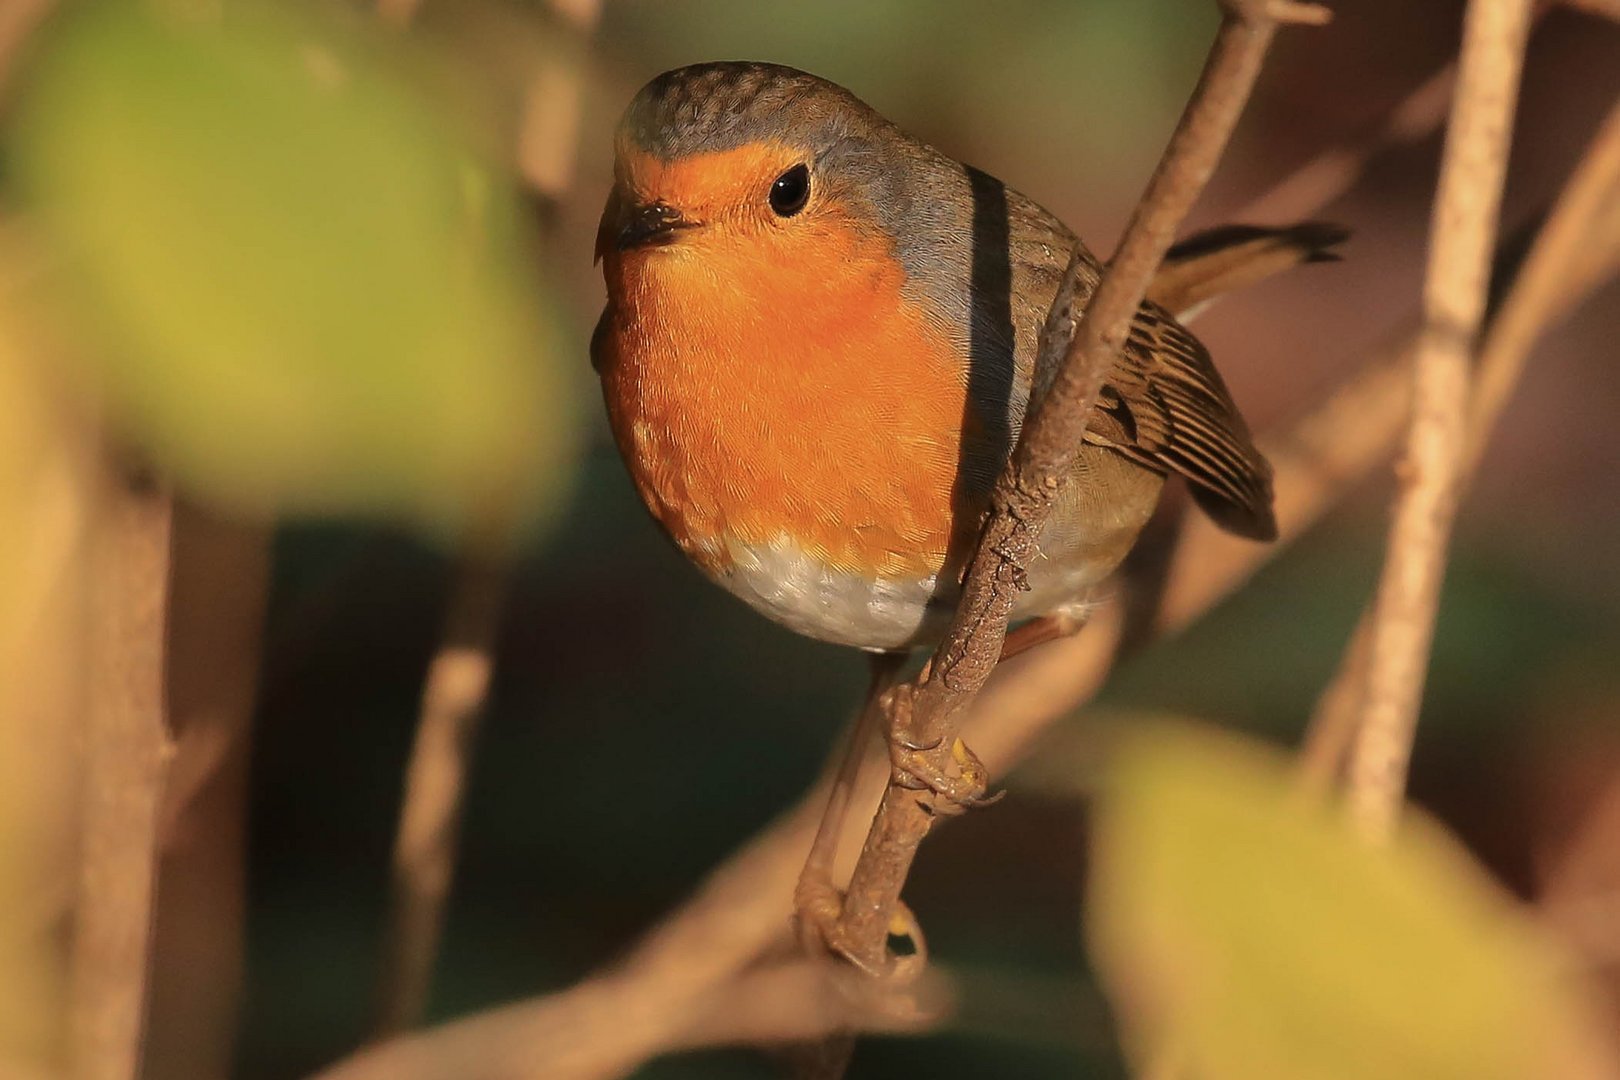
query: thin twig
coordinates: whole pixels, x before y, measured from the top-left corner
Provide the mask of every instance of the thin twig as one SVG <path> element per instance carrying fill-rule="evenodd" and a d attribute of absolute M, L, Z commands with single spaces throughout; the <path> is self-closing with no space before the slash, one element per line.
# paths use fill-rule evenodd
<path fill-rule="evenodd" d="M 1246 203 L 1234 218 L 1241 221 L 1258 220 L 1287 221 L 1306 216 L 1344 196 L 1362 176 L 1369 161 L 1388 149 L 1421 141 L 1438 129 L 1446 115 L 1456 74 L 1455 61 L 1448 61 L 1409 93 L 1372 131 L 1362 138 L 1329 148 L 1304 164 Z"/>
<path fill-rule="evenodd" d="M 801 958 L 748 971 L 716 984 L 694 997 L 641 997 L 617 975 L 591 979 L 563 997 L 514 1004 L 459 1020 L 427 1033 L 409 1036 L 372 1048 L 319 1075 L 318 1080 L 408 1080 L 543 1077 L 547 1080 L 590 1080 L 623 1075 L 637 1064 L 625 1051 L 656 1040 L 667 1050 L 745 1043 L 754 1044 L 816 1038 L 845 1027 L 877 1032 L 917 1031 L 924 1014 L 894 1015 L 865 999 L 848 972 L 840 981 L 829 981 L 825 967 Z"/>
<path fill-rule="evenodd" d="M 391 910 L 377 993 L 377 1033 L 385 1036 L 417 1025 L 426 1008 L 456 862 L 466 780 L 494 664 L 494 649 L 512 566 L 499 530 L 488 530 L 493 539 L 475 541 L 461 557 L 441 643 L 427 670 L 416 734 L 409 762 L 393 859 Z M 526 98 L 516 154 L 521 174 L 542 201 L 542 232 L 555 233 L 555 205 L 570 188 L 589 37 L 600 13 L 600 0 L 549 0 L 552 14 L 570 33 L 566 49 L 543 58 Z M 379 14 L 400 26 L 409 21 L 421 0 L 379 0 Z"/>
<path fill-rule="evenodd" d="M 1620 852 L 1620 773 L 1615 773 L 1586 808 L 1572 833 L 1548 853 L 1538 871 L 1537 906 L 1591 967 L 1620 964 L 1620 888 L 1617 884 L 1617 856 Z"/>
<path fill-rule="evenodd" d="M 81 862 L 73 941 L 71 1018 L 73 1074 L 78 1080 L 131 1080 L 139 1074 L 150 966 L 152 896 L 158 847 L 159 810 L 171 744 L 165 719 L 163 681 L 171 506 L 168 494 L 118 475 L 107 480 L 95 543 L 96 607 L 91 633 L 91 689 L 85 741 Z"/>
<path fill-rule="evenodd" d="M 412 22 L 422 4 L 422 0 L 377 0 L 376 9 L 379 19 L 389 26 L 396 28 L 404 28 Z"/>
<path fill-rule="evenodd" d="M 406 775 L 405 791 L 393 857 L 391 914 L 379 985 L 377 1031 L 384 1036 L 415 1026 L 425 1011 L 455 862 L 465 786 L 476 728 L 487 698 L 506 575 L 505 566 L 468 559 L 453 589 L 442 643 L 430 663 L 425 682 L 421 712 Z"/>
<path fill-rule="evenodd" d="M 1378 588 L 1368 653 L 1363 712 L 1349 767 L 1348 810 L 1359 831 L 1373 839 L 1392 832 L 1401 804 L 1465 454 L 1470 364 L 1485 310 L 1489 270 L 1531 5 L 1530 0 L 1472 0 L 1467 11 L 1456 101 L 1448 133 L 1431 233 L 1431 255 L 1425 287 L 1424 324 L 1415 372 L 1413 412 L 1385 568 Z"/>
<path fill-rule="evenodd" d="M 895 723 L 915 746 L 932 746 L 941 770 L 949 767 L 963 710 L 995 668 L 1013 604 L 1023 585 L 1024 569 L 1036 551 L 1036 537 L 1080 447 L 1096 398 L 1124 343 L 1141 302 L 1183 219 L 1204 187 L 1247 100 L 1279 21 L 1317 22 L 1327 17 L 1322 8 L 1290 3 L 1225 1 L 1222 23 L 1196 90 L 1103 278 L 1077 319 L 1077 266 L 1070 267 L 1043 330 L 1029 416 L 1012 459 L 992 493 L 991 508 L 966 577 L 958 611 L 920 686 L 900 686 L 893 695 Z M 836 930 L 838 948 L 869 970 L 883 970 L 888 963 L 887 935 L 915 850 L 935 819 L 934 800 L 918 797 L 897 769 L 887 789 L 846 895 L 844 913 Z"/>
<path fill-rule="evenodd" d="M 9 92 L 15 59 L 31 36 L 55 7 L 55 0 L 12 0 L 0 6 L 0 88 Z"/>
<path fill-rule="evenodd" d="M 1620 107 L 1614 106 L 1564 189 L 1485 336 L 1470 406 L 1462 486 L 1471 481 L 1491 434 L 1522 373 L 1532 347 L 1546 329 L 1620 268 Z M 1307 729 L 1300 765 L 1307 788 L 1321 792 L 1336 776 L 1352 740 L 1360 714 L 1371 614 L 1364 611 L 1339 669 L 1319 699 Z"/>
<path fill-rule="evenodd" d="M 1586 13 L 1620 21 L 1620 0 L 1561 0 L 1568 6 Z"/>
<path fill-rule="evenodd" d="M 1488 442 L 1489 434 L 1517 384 L 1532 346 L 1542 333 L 1620 269 L 1620 104 L 1614 105 L 1564 189 L 1528 257 L 1521 275 L 1486 335 L 1470 409 L 1466 469 L 1472 473 Z"/>
<path fill-rule="evenodd" d="M 552 50 L 537 69 L 525 95 L 517 149 L 517 168 L 526 183 L 545 203 L 548 214 L 572 186 L 576 169 L 576 154 L 590 42 L 601 13 L 601 0 L 549 0 L 548 7 L 562 34 L 553 36 Z"/>
<path fill-rule="evenodd" d="M 1391 149 L 1421 142 L 1439 129 L 1449 112 L 1457 69 L 1456 59 L 1451 59 L 1429 75 L 1361 137 L 1351 139 L 1322 151 L 1249 201 L 1231 217 L 1235 220 L 1289 221 L 1309 217 L 1347 194 L 1364 174 L 1372 160 Z M 1532 28 L 1555 7 L 1566 6 L 1620 17 L 1620 0 L 1537 0 L 1531 14 Z"/>

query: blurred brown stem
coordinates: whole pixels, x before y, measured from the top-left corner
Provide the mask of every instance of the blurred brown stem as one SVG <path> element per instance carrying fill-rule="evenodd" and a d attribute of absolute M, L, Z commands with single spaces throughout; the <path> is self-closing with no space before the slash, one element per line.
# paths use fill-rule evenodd
<path fill-rule="evenodd" d="M 518 171 L 528 185 L 541 198 L 543 210 L 549 217 L 573 183 L 590 41 L 601 12 L 601 0 L 549 0 L 548 6 L 555 22 L 565 31 L 560 42 L 555 42 L 545 61 L 536 69 L 525 96 L 517 149 Z"/>
<path fill-rule="evenodd" d="M 636 1050 L 652 1041 L 667 1050 L 815 1038 L 842 1028 L 891 1032 L 916 1030 L 916 1020 L 892 1016 L 863 998 L 859 987 L 830 982 L 823 967 L 801 958 L 760 966 L 706 987 L 696 996 L 644 996 L 612 973 L 589 980 L 565 995 L 510 1005 L 456 1021 L 428 1033 L 409 1036 L 369 1049 L 318 1076 L 318 1080 L 408 1080 L 536 1077 L 548 1080 L 580 1080 L 623 1075 L 637 1064 Z"/>
<path fill-rule="evenodd" d="M 1326 149 L 1249 201 L 1233 218 L 1242 221 L 1257 220 L 1288 221 L 1304 217 L 1341 198 L 1355 185 L 1370 158 L 1390 148 L 1420 141 L 1436 130 L 1445 119 L 1456 74 L 1456 62 L 1449 61 L 1414 88 L 1367 136 Z"/>
<path fill-rule="evenodd" d="M 172 746 L 165 718 L 164 663 L 170 555 L 171 501 L 166 493 L 119 474 L 106 480 L 93 540 L 96 587 L 92 595 L 90 698 L 85 734 L 80 867 L 72 959 L 71 1023 L 73 1075 L 80 1080 L 132 1080 L 139 1074 L 151 960 L 151 923 L 163 781 Z"/>
<path fill-rule="evenodd" d="M 1475 473 L 1491 433 L 1519 379 L 1533 346 L 1545 330 L 1620 269 L 1620 105 L 1613 106 L 1536 238 L 1527 259 L 1485 335 L 1468 412 L 1467 438 L 1460 482 L 1464 487 Z M 1340 668 L 1320 698 L 1306 734 L 1301 762 L 1307 786 L 1320 792 L 1336 777 L 1358 723 L 1371 620 L 1371 610 L 1364 612 Z"/>
<path fill-rule="evenodd" d="M 1620 21 L 1620 0 L 1563 0 L 1564 3 L 1573 8 L 1588 13 Z"/>
<path fill-rule="evenodd" d="M 1290 3 L 1225 0 L 1222 23 L 1197 87 L 1095 293 L 1076 320 L 1075 267 L 1071 265 L 1042 333 L 1030 414 L 1010 462 L 997 484 L 951 627 L 920 682 L 897 687 L 891 698 L 895 727 L 914 745 L 937 748 L 931 754 L 942 771 L 950 768 L 962 713 L 996 666 L 1010 613 L 1043 522 L 1079 448 L 1097 396 L 1122 347 L 1142 300 L 1180 225 L 1207 182 L 1242 111 L 1279 22 L 1321 22 L 1327 13 L 1319 7 Z M 890 962 L 887 936 L 915 851 L 937 816 L 936 798 L 918 795 L 897 769 L 888 785 L 847 891 L 842 919 L 834 932 L 836 947 L 868 970 L 884 970 Z"/>
<path fill-rule="evenodd" d="M 442 643 L 431 662 L 426 676 L 420 717 L 406 775 L 404 798 L 393 858 L 392 909 L 381 971 L 377 1030 L 386 1036 L 416 1025 L 425 1010 L 455 862 L 466 779 L 478 721 L 486 701 L 507 571 L 505 562 L 467 558 L 453 587 Z"/>
<path fill-rule="evenodd" d="M 159 881 L 153 933 L 155 957 L 145 1074 L 167 1080 L 213 1080 L 230 1075 L 242 980 L 248 758 L 270 572 L 271 532 L 265 524 L 233 522 L 176 499 L 173 524 L 168 671 L 170 716 L 176 744 L 161 811 Z"/>
<path fill-rule="evenodd" d="M 427 1005 L 455 866 L 467 776 L 494 664 L 494 650 L 511 571 L 510 538 L 497 529 L 485 529 L 460 556 L 441 643 L 426 673 L 417 730 L 408 766 L 393 859 L 390 925 L 385 936 L 377 997 L 377 1032 L 384 1037 L 418 1025 Z M 552 17 L 571 34 L 566 46 L 543 57 L 525 97 L 516 153 L 519 172 L 541 200 L 543 233 L 555 233 L 555 205 L 570 188 L 590 33 L 600 13 L 600 0 L 547 0 Z M 410 22 L 421 0 L 379 0 L 379 15 L 398 26 Z"/>
<path fill-rule="evenodd" d="M 1491 257 L 1531 7 L 1530 0 L 1472 0 L 1467 11 L 1456 98 L 1446 143 L 1431 233 L 1431 254 L 1425 287 L 1423 324 L 1415 368 L 1413 408 L 1385 567 L 1378 589 L 1369 634 L 1361 717 L 1349 764 L 1349 812 L 1359 831 L 1372 838 L 1385 838 L 1393 829 L 1401 806 L 1452 524 L 1460 492 L 1466 441 L 1470 367 L 1485 309 Z"/>

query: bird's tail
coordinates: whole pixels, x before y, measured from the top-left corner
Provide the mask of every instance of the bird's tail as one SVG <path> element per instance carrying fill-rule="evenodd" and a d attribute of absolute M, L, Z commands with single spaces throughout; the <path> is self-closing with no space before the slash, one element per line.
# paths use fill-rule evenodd
<path fill-rule="evenodd" d="M 1337 260 L 1334 248 L 1346 240 L 1350 231 L 1340 226 L 1321 222 L 1307 222 L 1279 228 L 1230 224 L 1197 233 L 1172 247 L 1148 291 L 1148 297 L 1173 313 L 1184 324 L 1217 296 L 1248 286 L 1302 263 Z"/>

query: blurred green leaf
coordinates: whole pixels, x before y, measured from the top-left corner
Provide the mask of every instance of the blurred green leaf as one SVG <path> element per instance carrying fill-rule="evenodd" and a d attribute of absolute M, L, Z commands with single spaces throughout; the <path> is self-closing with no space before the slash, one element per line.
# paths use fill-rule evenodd
<path fill-rule="evenodd" d="M 1161 728 L 1131 739 L 1122 749 L 1097 817 L 1097 863 L 1091 889 L 1091 946 L 1134 1048 L 1145 1055 L 1172 1052 L 1192 1080 L 1274 1077 L 1307 1080 L 1413 1077 L 1478 1080 L 1609 1075 L 1594 1061 L 1581 1003 L 1553 946 L 1449 836 L 1413 812 L 1392 849 L 1374 849 L 1357 841 L 1331 809 L 1308 803 L 1299 795 L 1286 761 L 1248 741 L 1190 728 Z"/>
<path fill-rule="evenodd" d="M 35 215 L 56 266 L 57 301 L 123 425 L 184 485 L 232 507 L 298 513 L 366 512 L 406 517 L 436 527 L 510 525 L 553 500 L 571 471 L 576 413 L 568 370 L 579 365 L 524 237 L 531 233 L 510 178 L 474 155 L 399 52 L 295 6 L 269 7 L 232 0 L 219 6 L 115 2 L 74 9 L 49 35 L 31 73 L 11 144 L 19 195 Z"/>

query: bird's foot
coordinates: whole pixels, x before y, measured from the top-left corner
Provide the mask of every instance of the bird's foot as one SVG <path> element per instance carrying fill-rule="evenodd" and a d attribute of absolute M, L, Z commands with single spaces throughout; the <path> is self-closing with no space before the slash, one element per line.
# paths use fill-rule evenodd
<path fill-rule="evenodd" d="M 896 688 L 888 745 L 894 782 L 912 790 L 932 792 L 937 798 L 927 807 L 934 813 L 958 813 L 967 809 L 989 805 L 1001 799 L 1005 792 L 987 794 L 989 774 L 981 759 L 960 737 L 952 738 L 948 747 L 943 739 L 928 743 L 917 743 L 908 730 L 911 716 L 910 697 L 904 686 Z"/>
<path fill-rule="evenodd" d="M 896 953 L 893 948 L 886 948 L 883 964 L 875 964 L 850 945 L 843 929 L 844 896 L 827 877 L 808 870 L 800 878 L 795 894 L 795 931 L 803 951 L 810 956 L 830 956 L 845 961 L 869 977 L 894 986 L 903 986 L 915 981 L 927 965 L 926 942 L 919 922 L 903 901 L 898 901 L 888 929 L 889 939 L 909 942 L 910 953 Z"/>

